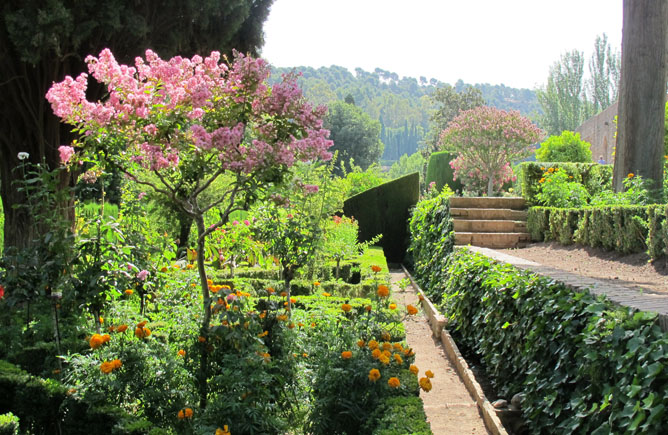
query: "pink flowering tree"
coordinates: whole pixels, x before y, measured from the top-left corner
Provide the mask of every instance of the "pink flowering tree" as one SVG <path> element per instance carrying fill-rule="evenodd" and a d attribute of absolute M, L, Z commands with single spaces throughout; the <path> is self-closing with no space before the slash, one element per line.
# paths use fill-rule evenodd
<path fill-rule="evenodd" d="M 475 187 L 475 183 L 485 186 L 489 197 L 512 177 L 511 163 L 529 156 L 533 150 L 531 145 L 539 141 L 543 135 L 542 131 L 528 119 L 522 116 L 516 111 L 509 112 L 491 107 L 481 106 L 476 108 L 462 112 L 449 123 L 448 127 L 441 133 L 440 144 L 443 149 L 457 153 L 458 157 L 451 162 L 455 177 L 463 180 L 467 186 Z"/>
<path fill-rule="evenodd" d="M 91 77 L 106 87 L 109 96 L 103 101 L 87 101 L 86 96 L 89 77 L 85 72 L 75 78 L 69 77 L 51 87 L 46 96 L 54 112 L 63 122 L 73 125 L 81 137 L 74 143 L 60 147 L 62 163 L 72 165 L 85 160 L 95 160 L 102 168 L 112 163 L 134 181 L 162 195 L 177 208 L 193 218 L 197 229 L 197 263 L 203 299 L 202 337 L 208 337 L 211 317 L 211 300 L 204 263 L 205 241 L 218 227 L 225 224 L 233 211 L 242 209 L 263 194 L 265 188 L 281 183 L 294 162 L 330 159 L 328 133 L 321 125 L 326 107 L 315 108 L 305 101 L 293 75 L 284 76 L 282 81 L 272 86 L 265 83 L 270 71 L 266 61 L 236 54 L 230 63 L 214 51 L 207 57 L 161 59 L 149 49 L 144 58 L 136 57 L 134 66 L 118 64 L 110 50 L 104 49 L 98 57 L 88 56 L 86 60 Z M 215 209 L 221 219 L 205 228 L 204 214 Z M 200 379 L 200 406 L 206 407 L 206 379 Z M 212 185 L 219 179 L 226 180 L 226 188 L 212 193 Z M 206 375 L 207 353 L 202 349 L 200 375 Z"/>

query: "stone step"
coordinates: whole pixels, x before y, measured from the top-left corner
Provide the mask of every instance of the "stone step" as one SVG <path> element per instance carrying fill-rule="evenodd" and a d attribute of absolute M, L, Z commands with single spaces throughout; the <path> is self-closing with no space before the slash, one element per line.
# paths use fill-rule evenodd
<path fill-rule="evenodd" d="M 527 210 L 521 210 L 501 209 L 493 208 L 454 208 L 450 207 L 450 214 L 452 218 L 459 218 L 467 220 L 502 220 L 523 221 L 527 221 Z M 496 199 L 503 199 L 501 198 L 493 198 Z"/>
<path fill-rule="evenodd" d="M 451 208 L 480 208 L 489 209 L 494 208 L 520 210 L 523 210 L 527 208 L 526 200 L 521 197 L 450 197 L 449 202 Z"/>
<path fill-rule="evenodd" d="M 505 220 L 469 219 L 453 219 L 453 223 L 454 231 L 459 232 L 488 232 L 511 233 L 527 233 L 527 225 L 526 221 L 514 220 Z"/>
<path fill-rule="evenodd" d="M 522 247 L 530 243 L 531 239 L 530 235 L 526 233 L 508 232 L 510 233 L 489 233 L 467 232 L 455 232 L 455 245 L 471 245 L 475 246 L 499 249 L 506 248 L 513 248 Z"/>

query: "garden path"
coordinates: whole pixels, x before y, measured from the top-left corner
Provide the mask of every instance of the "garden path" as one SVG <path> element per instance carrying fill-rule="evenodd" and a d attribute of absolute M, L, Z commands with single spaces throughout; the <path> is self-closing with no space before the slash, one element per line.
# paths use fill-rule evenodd
<path fill-rule="evenodd" d="M 425 315 L 418 315 L 407 318 L 404 322 L 407 343 L 416 353 L 415 365 L 420 369 L 420 378 L 426 370 L 431 370 L 435 376 L 431 380 L 433 388 L 428 394 L 421 390 L 420 395 L 423 401 L 426 414 L 434 435 L 477 434 L 489 434 L 474 400 L 468 392 L 463 382 L 458 375 L 454 366 L 448 359 L 441 342 L 432 335 L 432 331 Z M 397 302 L 404 305 L 409 304 L 420 307 L 416 290 L 410 285 L 403 292 L 396 283 L 402 279 L 407 278 L 402 270 L 390 270 L 393 294 L 393 299 Z"/>

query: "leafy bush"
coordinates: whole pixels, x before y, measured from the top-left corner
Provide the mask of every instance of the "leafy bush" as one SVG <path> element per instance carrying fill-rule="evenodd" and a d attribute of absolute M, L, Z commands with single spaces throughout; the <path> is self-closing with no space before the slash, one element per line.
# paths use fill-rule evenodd
<path fill-rule="evenodd" d="M 563 285 L 527 272 L 522 272 L 509 265 L 496 263 L 483 256 L 460 250 L 441 265 L 447 269 L 447 280 L 429 291 L 444 293 L 440 307 L 451 320 L 450 329 L 456 340 L 479 355 L 501 396 L 523 393 L 522 412 L 531 433 L 589 433 L 593 434 L 626 433 L 660 434 L 668 424 L 668 397 L 664 394 L 668 386 L 668 335 L 660 330 L 655 313 L 639 312 L 615 305 L 603 297 L 595 297 L 587 292 L 576 292 Z"/>
<path fill-rule="evenodd" d="M 573 181 L 573 176 L 566 174 L 566 172 L 557 168 L 548 168 L 539 181 L 539 191 L 536 197 L 539 204 L 550 207 L 580 207 L 586 205 L 590 196 L 581 182 Z"/>
<path fill-rule="evenodd" d="M 574 133 L 570 131 L 563 131 L 560 136 L 553 135 L 546 139 L 535 152 L 537 162 L 578 162 L 587 163 L 592 161 L 591 144 L 582 140 L 579 133 Z"/>
<path fill-rule="evenodd" d="M 365 433 L 376 435 L 402 435 L 406 434 L 419 435 L 425 435 L 432 434 L 429 423 L 427 422 L 422 401 L 419 397 L 389 397 L 379 404 L 373 414 L 369 418 Z"/>
<path fill-rule="evenodd" d="M 441 259 L 447 256 L 452 252 L 454 244 L 454 234 L 452 220 L 449 213 L 449 199 L 452 194 L 450 190 L 446 190 L 435 198 L 419 202 L 413 210 L 409 223 L 409 228 L 411 240 L 408 252 L 411 257 L 412 266 L 415 272 L 417 280 L 424 289 L 432 288 L 444 278 L 442 274 Z M 429 295 L 434 297 L 438 295 Z"/>
<path fill-rule="evenodd" d="M 0 415 L 0 435 L 19 435 L 19 418 L 10 412 L 8 413 Z"/>

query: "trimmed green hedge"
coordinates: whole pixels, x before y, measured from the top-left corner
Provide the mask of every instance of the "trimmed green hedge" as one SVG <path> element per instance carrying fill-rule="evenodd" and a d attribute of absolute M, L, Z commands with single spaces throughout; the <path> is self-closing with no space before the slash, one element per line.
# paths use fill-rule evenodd
<path fill-rule="evenodd" d="M 558 168 L 574 178 L 574 180 L 583 184 L 590 195 L 594 196 L 604 190 L 610 189 L 612 177 L 612 165 L 603 165 L 596 163 L 549 162 L 523 162 L 514 167 L 514 172 L 517 177 L 515 184 L 516 193 L 521 195 L 526 200 L 529 205 L 537 205 L 536 196 L 538 192 L 539 181 L 547 169 L 551 168 Z"/>
<path fill-rule="evenodd" d="M 429 423 L 427 422 L 422 400 L 418 397 L 391 397 L 387 398 L 377 406 L 363 432 L 373 435 L 404 435 L 408 434 L 417 435 L 425 435 L 432 434 Z"/>
<path fill-rule="evenodd" d="M 443 259 L 452 252 L 454 244 L 454 235 L 452 219 L 449 214 L 449 197 L 448 193 L 443 193 L 435 198 L 421 201 L 412 212 L 411 218 L 409 222 L 409 228 L 411 236 L 411 242 L 409 247 L 410 261 L 418 283 L 424 288 L 433 287 L 444 279 L 442 264 Z"/>
<path fill-rule="evenodd" d="M 572 433 L 602 434 L 617 433 L 662 434 L 668 426 L 668 336 L 658 327 L 655 314 L 635 311 L 617 306 L 603 297 L 596 297 L 587 292 L 576 292 L 561 284 L 463 250 L 440 262 L 448 278 L 438 286 L 427 289 L 429 294 L 441 293 L 442 301 L 439 307 L 450 319 L 449 327 L 457 342 L 479 355 L 500 396 L 509 397 L 516 393 L 523 393 L 522 414 L 531 433 L 557 434 Z"/>
<path fill-rule="evenodd" d="M 456 158 L 456 155 L 443 151 L 442 151 L 432 153 L 429 159 L 427 169 L 425 183 L 428 186 L 431 182 L 435 182 L 436 191 L 440 193 L 444 186 L 448 185 L 453 192 L 462 191 L 463 189 L 463 184 L 458 180 L 454 180 L 454 171 L 450 165 L 450 161 Z"/>
<path fill-rule="evenodd" d="M 384 234 L 379 243 L 383 248 L 387 261 L 398 263 L 404 260 L 408 243 L 407 223 L 409 216 L 409 211 L 419 200 L 419 173 L 415 172 L 375 187 L 347 199 L 344 203 L 344 214 L 355 218 L 359 223 L 359 241 L 369 241 L 378 234 Z"/>
<path fill-rule="evenodd" d="M 32 376 L 8 362 L 0 360 L 0 413 L 10 412 L 18 417 L 22 433 L 47 434 L 61 433 L 74 434 L 144 434 L 155 429 L 150 422 L 130 415 L 117 407 L 93 407 L 69 394 L 66 387 L 51 379 L 46 380 Z"/>
<path fill-rule="evenodd" d="M 668 237 L 668 226 L 666 222 L 667 205 L 652 205 L 650 206 L 619 206 L 572 208 L 533 207 L 529 209 L 527 227 L 534 241 L 557 241 L 564 245 L 575 243 L 624 253 L 647 252 L 651 258 L 657 258 L 665 255 Z"/>

